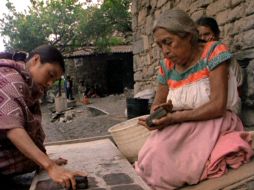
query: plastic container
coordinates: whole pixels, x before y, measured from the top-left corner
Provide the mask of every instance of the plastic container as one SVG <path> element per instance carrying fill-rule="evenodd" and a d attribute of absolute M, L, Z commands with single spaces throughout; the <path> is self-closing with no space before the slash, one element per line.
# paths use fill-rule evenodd
<path fill-rule="evenodd" d="M 149 104 L 149 99 L 133 98 L 128 98 L 126 99 L 127 111 L 127 115 L 128 119 L 130 119 L 147 114 L 149 114 L 149 109 L 148 102 Z"/>

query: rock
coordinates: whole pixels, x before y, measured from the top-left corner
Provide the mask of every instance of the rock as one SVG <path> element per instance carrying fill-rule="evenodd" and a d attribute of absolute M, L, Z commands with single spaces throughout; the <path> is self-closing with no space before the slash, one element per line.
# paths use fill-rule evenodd
<path fill-rule="evenodd" d="M 75 116 L 75 115 L 74 111 L 68 111 L 66 112 L 65 113 L 65 118 L 68 122 L 68 120 L 72 120 Z"/>
<path fill-rule="evenodd" d="M 64 117 L 60 117 L 59 122 L 62 123 L 66 122 L 65 118 Z"/>

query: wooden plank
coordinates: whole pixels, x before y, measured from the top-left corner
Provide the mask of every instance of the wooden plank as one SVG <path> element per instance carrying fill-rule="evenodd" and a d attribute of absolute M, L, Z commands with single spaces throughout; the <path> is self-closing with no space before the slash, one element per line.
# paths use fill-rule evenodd
<path fill-rule="evenodd" d="M 51 158 L 56 158 L 60 157 L 64 158 L 68 160 L 67 168 L 75 170 L 86 171 L 89 173 L 89 178 L 93 179 L 96 183 L 98 188 L 104 188 L 105 190 L 109 190 L 113 187 L 120 189 L 125 186 L 130 189 L 145 190 L 151 190 L 140 177 L 136 173 L 132 166 L 109 139 L 104 139 L 102 140 L 93 141 L 87 142 L 83 142 L 70 144 L 66 144 L 54 145 L 46 146 L 47 151 Z M 43 180 L 48 179 L 48 177 L 45 172 L 40 172 L 34 179 L 30 188 L 30 190 L 35 190 L 38 182 Z"/>

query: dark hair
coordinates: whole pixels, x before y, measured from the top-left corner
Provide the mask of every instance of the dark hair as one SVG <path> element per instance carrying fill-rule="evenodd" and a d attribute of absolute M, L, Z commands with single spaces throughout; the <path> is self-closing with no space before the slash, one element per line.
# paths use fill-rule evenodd
<path fill-rule="evenodd" d="M 197 25 L 201 26 L 205 26 L 210 28 L 217 38 L 219 37 L 220 33 L 220 32 L 217 22 L 214 18 L 210 17 L 202 17 L 200 18 L 196 21 Z"/>
<path fill-rule="evenodd" d="M 27 53 L 22 51 L 18 51 L 20 52 L 11 53 L 7 52 L 0 52 L 0 59 L 9 59 L 17 61 L 21 61 L 25 62 L 26 61 Z"/>
<path fill-rule="evenodd" d="M 20 52 L 15 52 L 13 55 L 13 60 L 18 61 L 24 61 L 25 62 L 28 55 L 28 53 L 23 51 L 18 51 Z"/>
<path fill-rule="evenodd" d="M 0 59 L 12 59 L 13 55 L 12 53 L 6 52 L 0 52 Z"/>
<path fill-rule="evenodd" d="M 52 46 L 48 45 L 42 45 L 32 50 L 32 51 L 29 55 L 27 59 L 28 60 L 32 58 L 33 56 L 37 54 L 40 55 L 40 59 L 42 64 L 45 63 L 55 64 L 59 64 L 63 71 L 64 72 L 65 72 L 65 68 L 64 59 L 60 51 L 56 48 Z"/>

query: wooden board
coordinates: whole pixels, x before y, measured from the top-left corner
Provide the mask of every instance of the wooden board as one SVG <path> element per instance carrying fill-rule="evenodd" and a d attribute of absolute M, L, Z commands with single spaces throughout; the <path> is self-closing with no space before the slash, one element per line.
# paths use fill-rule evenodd
<path fill-rule="evenodd" d="M 65 144 L 46 146 L 47 152 L 51 158 L 56 158 L 61 157 L 67 159 L 69 163 L 64 167 L 74 170 L 85 171 L 89 173 L 89 184 L 91 180 L 92 182 L 89 189 L 100 189 L 111 190 L 113 189 L 118 190 L 122 189 L 145 190 L 150 190 L 150 189 L 139 176 L 136 175 L 135 171 L 130 163 L 129 163 L 112 142 L 110 139 L 106 139 L 87 142 L 82 142 L 70 144 Z M 49 179 L 45 171 L 35 176 L 35 177 L 29 190 L 36 190 L 37 183 L 44 180 Z"/>

